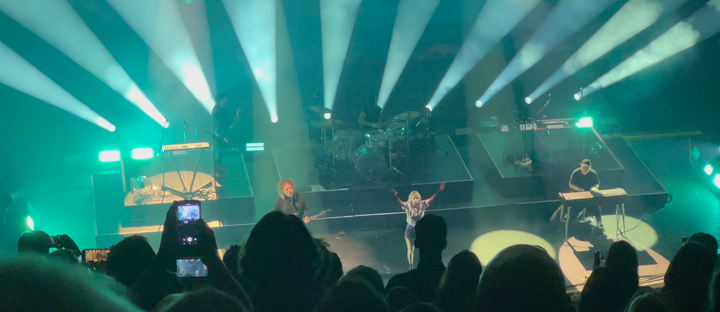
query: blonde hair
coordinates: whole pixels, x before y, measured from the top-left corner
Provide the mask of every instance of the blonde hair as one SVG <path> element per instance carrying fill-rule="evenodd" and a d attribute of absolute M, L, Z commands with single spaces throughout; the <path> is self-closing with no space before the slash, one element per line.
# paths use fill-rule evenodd
<path fill-rule="evenodd" d="M 416 197 L 421 200 L 422 200 L 422 198 L 419 192 L 415 191 L 414 191 L 410 193 L 408 197 L 408 202 L 412 202 L 412 199 Z"/>
<path fill-rule="evenodd" d="M 285 189 L 285 184 L 290 184 L 294 190 L 296 188 L 293 180 L 291 179 L 286 179 L 278 182 L 278 183 L 276 186 L 276 190 L 278 193 L 280 197 L 281 197 L 285 196 L 284 187 Z"/>

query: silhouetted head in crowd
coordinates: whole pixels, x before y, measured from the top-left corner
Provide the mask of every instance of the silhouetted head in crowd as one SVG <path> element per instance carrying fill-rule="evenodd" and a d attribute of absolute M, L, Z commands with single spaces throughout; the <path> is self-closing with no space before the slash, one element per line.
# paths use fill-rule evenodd
<path fill-rule="evenodd" d="M 338 311 L 345 312 L 389 312 L 390 310 L 384 300 L 374 291 L 367 287 L 365 282 L 342 282 L 337 284 L 329 289 L 314 309 L 315 312 L 334 312 Z"/>
<path fill-rule="evenodd" d="M 447 225 L 445 221 L 442 217 L 432 214 L 426 214 L 423 218 L 418 221 L 415 228 L 416 232 L 415 246 L 420 250 L 421 262 L 423 254 L 434 253 L 440 253 L 447 247 Z"/>
<path fill-rule="evenodd" d="M 419 303 L 419 301 L 413 292 L 409 288 L 401 286 L 396 286 L 398 287 L 394 287 L 387 292 L 385 299 L 390 308 L 392 312 L 396 312 L 400 311 L 405 308 Z"/>
<path fill-rule="evenodd" d="M 380 274 L 375 270 L 369 267 L 363 265 L 359 265 L 346 273 L 340 280 L 341 283 L 348 282 L 366 282 L 370 288 L 378 294 L 384 294 L 384 283 L 382 278 Z"/>
<path fill-rule="evenodd" d="M 401 312 L 440 312 L 440 310 L 434 306 L 428 303 L 419 303 L 407 307 L 401 310 Z"/>
<path fill-rule="evenodd" d="M 142 311 L 131 304 L 127 298 L 119 296 L 111 287 L 111 279 L 102 279 L 96 274 L 90 274 L 84 267 L 77 265 L 69 265 L 59 261 L 54 261 L 45 257 L 20 257 L 13 259 L 6 259 L 0 263 L 0 311 Z"/>
<path fill-rule="evenodd" d="M 659 295 L 653 292 L 649 292 L 635 298 L 632 302 L 630 302 L 626 310 L 629 312 L 664 312 L 669 310 L 665 307 Z"/>
<path fill-rule="evenodd" d="M 311 298 L 317 290 L 312 288 L 316 264 L 318 260 L 317 248 L 313 239 L 301 220 L 292 215 L 287 215 L 279 211 L 273 211 L 264 216 L 253 228 L 243 249 L 240 265 L 241 274 L 249 284 L 249 293 L 255 308 L 259 311 L 305 311 L 311 309 Z"/>
<path fill-rule="evenodd" d="M 709 301 L 710 311 L 720 312 L 720 269 L 714 275 L 710 288 Z"/>
<path fill-rule="evenodd" d="M 211 288 L 207 288 L 184 293 L 170 295 L 157 305 L 155 311 L 160 312 L 178 312 L 201 311 L 224 312 L 235 312 L 250 311 L 237 299 L 219 290 Z"/>
<path fill-rule="evenodd" d="M 155 252 L 149 243 L 148 239 L 141 235 L 133 235 L 125 238 L 110 248 L 105 265 L 106 270 L 109 275 L 113 277 L 119 282 L 129 287 L 133 285 L 137 279 L 141 276 L 152 260 L 155 256 Z"/>
<path fill-rule="evenodd" d="M 482 269 L 482 265 L 477 256 L 468 250 L 464 250 L 454 256 L 450 261 L 441 281 L 440 287 L 438 291 L 437 306 L 440 310 L 447 311 L 463 311 L 467 306 L 475 297 Z"/>
<path fill-rule="evenodd" d="M 566 293 L 564 276 L 557 263 L 544 251 L 534 246 L 526 245 L 516 245 L 507 248 L 497 254 L 483 270 L 479 284 L 476 311 L 571 311 L 571 301 Z"/>
<path fill-rule="evenodd" d="M 330 252 L 330 258 L 331 266 L 327 279 L 327 284 L 333 284 L 339 281 L 344 274 L 343 269 L 342 263 L 340 257 L 334 252 Z"/>
<path fill-rule="evenodd" d="M 48 254 L 52 243 L 50 238 L 48 234 L 42 231 L 37 230 L 28 232 L 22 234 L 18 241 L 18 253 L 32 253 L 46 255 Z"/>
<path fill-rule="evenodd" d="M 222 260 L 225 265 L 232 274 L 234 278 L 240 282 L 238 265 L 239 257 L 242 247 L 238 245 L 233 244 L 226 250 L 223 256 Z"/>
<path fill-rule="evenodd" d="M 76 265 L 80 263 L 78 259 L 79 255 L 76 251 L 72 250 L 62 249 L 58 249 L 49 254 L 49 258 L 56 260 L 61 261 L 68 264 L 72 264 Z"/>
<path fill-rule="evenodd" d="M 606 260 L 606 266 L 609 273 L 615 275 L 618 279 L 625 287 L 629 287 L 634 289 L 633 292 L 637 289 L 639 280 L 638 271 L 638 267 L 639 265 L 637 252 L 631 244 L 623 240 L 615 242 L 609 248 Z"/>
<path fill-rule="evenodd" d="M 713 272 L 715 255 L 711 254 L 705 247 L 695 243 L 685 243 L 680 249 L 670 263 L 664 278 L 665 285 L 660 292 L 668 301 L 670 310 L 685 311 L 699 311 L 705 308 L 708 301 L 709 287 Z"/>
<path fill-rule="evenodd" d="M 718 243 L 714 236 L 706 233 L 699 232 L 694 234 L 689 237 L 685 243 L 695 243 L 700 245 L 704 247 L 713 254 L 717 254 L 718 248 Z"/>

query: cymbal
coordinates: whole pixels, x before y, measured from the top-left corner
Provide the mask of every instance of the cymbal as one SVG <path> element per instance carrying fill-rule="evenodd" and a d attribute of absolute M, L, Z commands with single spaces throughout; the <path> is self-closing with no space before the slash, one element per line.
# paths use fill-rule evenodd
<path fill-rule="evenodd" d="M 320 106 L 314 106 L 309 109 L 312 111 L 319 114 L 331 113 L 332 111 L 331 109 L 326 107 Z"/>
<path fill-rule="evenodd" d="M 334 129 L 342 127 L 346 125 L 345 121 L 330 119 L 328 120 L 314 121 L 310 123 L 310 125 L 316 128 L 325 129 Z"/>
<path fill-rule="evenodd" d="M 386 126 L 387 129 L 392 130 L 403 128 L 407 125 L 406 124 L 401 122 L 389 122 L 391 123 L 387 123 Z"/>
<path fill-rule="evenodd" d="M 394 118 L 397 120 L 411 120 L 419 117 L 420 115 L 420 113 L 415 111 L 409 111 L 396 115 Z"/>

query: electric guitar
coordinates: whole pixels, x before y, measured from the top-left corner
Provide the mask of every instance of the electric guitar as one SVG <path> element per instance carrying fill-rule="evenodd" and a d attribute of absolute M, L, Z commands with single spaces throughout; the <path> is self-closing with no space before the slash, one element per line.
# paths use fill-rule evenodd
<path fill-rule="evenodd" d="M 308 218 L 309 220 L 313 220 L 324 216 L 332 211 L 331 209 L 327 209 L 313 216 L 309 216 Z"/>

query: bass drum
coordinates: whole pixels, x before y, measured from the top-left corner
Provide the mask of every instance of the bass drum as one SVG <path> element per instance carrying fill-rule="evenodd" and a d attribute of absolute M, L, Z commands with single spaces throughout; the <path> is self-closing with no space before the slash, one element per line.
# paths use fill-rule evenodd
<path fill-rule="evenodd" d="M 366 145 L 363 145 L 356 150 L 351 159 L 355 166 L 356 172 L 363 178 L 369 180 L 380 180 L 385 174 L 387 163 L 381 149 L 377 148 L 370 148 Z"/>

